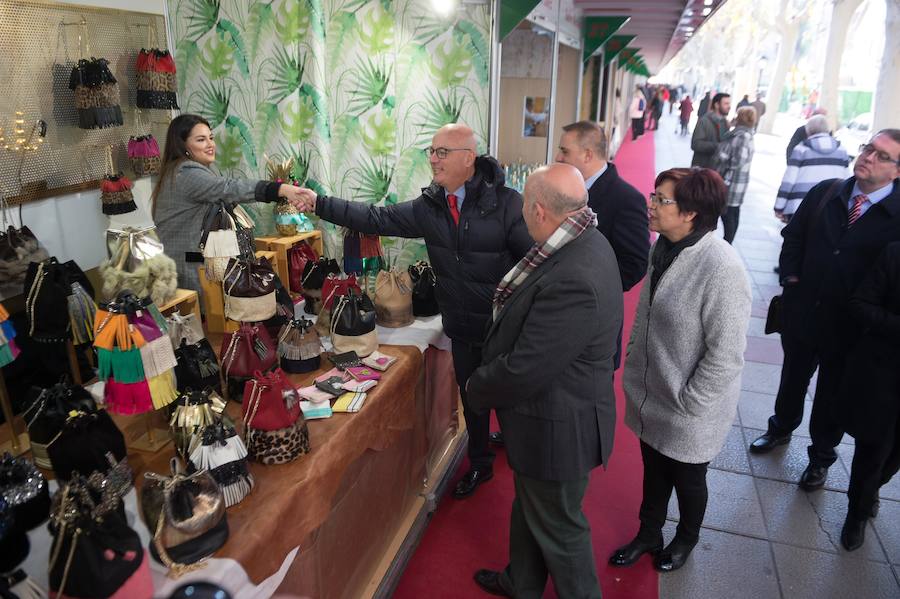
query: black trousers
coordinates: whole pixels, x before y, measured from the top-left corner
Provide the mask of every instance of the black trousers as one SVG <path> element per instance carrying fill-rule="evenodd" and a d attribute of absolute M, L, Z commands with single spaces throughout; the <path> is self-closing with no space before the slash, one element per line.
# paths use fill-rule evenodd
<path fill-rule="evenodd" d="M 844 432 L 843 427 L 837 419 L 834 407 L 843 374 L 845 360 L 841 355 L 832 353 L 822 354 L 815 345 L 792 335 L 783 333 L 781 337 L 784 354 L 780 385 L 775 403 L 775 413 L 769 420 L 769 432 L 780 436 L 789 434 L 799 426 L 802 421 L 806 391 L 813 373 L 818 365 L 819 373 L 810 422 L 810 435 L 812 442 L 807 451 L 811 465 L 830 467 L 838 457 L 834 449 L 840 442 Z"/>
<path fill-rule="evenodd" d="M 900 468 L 900 420 L 899 418 L 894 432 L 874 443 L 856 441 L 848 491 L 848 514 L 859 520 L 864 520 L 869 517 L 873 505 L 878 497 L 879 489 L 890 481 Z"/>
<path fill-rule="evenodd" d="M 708 463 L 694 464 L 681 462 L 667 457 L 642 441 L 640 444 L 644 468 L 643 481 L 643 496 L 639 514 L 641 526 L 638 536 L 643 540 L 654 541 L 662 538 L 662 529 L 665 523 L 669 501 L 674 487 L 678 503 L 680 516 L 676 531 L 676 538 L 685 543 L 696 545 L 705 513 L 708 497 L 706 478 Z"/>
<path fill-rule="evenodd" d="M 721 217 L 724 228 L 724 239 L 730 244 L 733 242 L 738 228 L 740 215 L 740 206 L 728 206 Z"/>
<path fill-rule="evenodd" d="M 514 473 L 515 496 L 511 510 L 510 531 L 509 564 L 500 577 L 500 585 L 517 599 L 540 599 L 543 595 L 548 576 L 552 578 L 559 599 L 601 599 L 601 593 L 596 570 L 589 523 L 582 509 L 582 502 L 589 480 L 588 476 L 572 481 L 542 481 Z"/>
<path fill-rule="evenodd" d="M 475 414 L 469 406 L 465 387 L 466 383 L 475 370 L 481 365 L 482 357 L 481 347 L 454 340 L 452 340 L 452 355 L 456 378 L 460 391 L 468 435 L 468 455 L 471 468 L 491 468 L 495 455 L 489 448 L 490 420 L 490 411 L 483 414 Z"/>
<path fill-rule="evenodd" d="M 644 122 L 643 118 L 632 118 L 632 127 L 631 125 L 632 133 L 632 139 L 636 140 L 638 136 L 642 135 L 644 132 Z"/>

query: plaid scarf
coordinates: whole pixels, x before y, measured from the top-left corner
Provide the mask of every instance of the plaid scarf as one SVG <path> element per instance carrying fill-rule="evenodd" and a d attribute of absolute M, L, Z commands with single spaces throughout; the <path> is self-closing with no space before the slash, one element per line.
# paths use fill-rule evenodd
<path fill-rule="evenodd" d="M 570 242 L 578 237 L 589 227 L 596 227 L 598 223 L 596 215 L 590 207 L 586 206 L 568 217 L 543 244 L 535 244 L 528 252 L 503 278 L 496 289 L 493 300 L 493 318 L 497 317 L 506 302 L 514 292 L 528 277 L 535 270 L 556 252 Z"/>

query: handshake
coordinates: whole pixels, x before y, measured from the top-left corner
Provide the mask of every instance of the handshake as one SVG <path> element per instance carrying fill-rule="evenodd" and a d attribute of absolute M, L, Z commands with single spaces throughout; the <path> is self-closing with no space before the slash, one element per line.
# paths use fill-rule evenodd
<path fill-rule="evenodd" d="M 279 189 L 278 196 L 287 199 L 298 211 L 306 213 L 314 213 L 316 208 L 317 193 L 311 189 L 298 187 L 288 184 L 282 184 Z"/>

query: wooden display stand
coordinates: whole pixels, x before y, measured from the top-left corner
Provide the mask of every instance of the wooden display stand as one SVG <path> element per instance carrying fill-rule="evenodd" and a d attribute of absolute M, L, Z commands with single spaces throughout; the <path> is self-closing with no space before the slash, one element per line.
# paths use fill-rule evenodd
<path fill-rule="evenodd" d="M 224 292 L 221 283 L 209 281 L 206 277 L 205 268 L 200 267 L 198 270 L 201 287 L 203 291 L 203 300 L 205 309 L 207 332 L 212 333 L 222 333 L 238 331 L 239 322 L 224 318 Z M 278 274 L 280 265 L 277 253 L 270 251 L 257 251 L 255 254 L 257 258 L 267 258 L 272 266 L 274 271 Z"/>
<path fill-rule="evenodd" d="M 306 241 L 319 256 L 324 256 L 324 247 L 322 233 L 317 231 L 301 233 L 295 236 L 281 237 L 276 236 L 264 237 L 257 237 L 255 240 L 257 249 L 272 251 L 277 255 L 278 265 L 276 272 L 286 288 L 289 287 L 289 278 L 288 274 L 289 262 L 287 253 L 290 248 L 302 241 Z"/>
<path fill-rule="evenodd" d="M 201 315 L 199 303 L 199 295 L 197 291 L 177 288 L 174 298 L 162 305 L 158 306 L 161 313 L 167 316 L 176 311 L 183 316 L 192 313 L 196 316 L 197 322 L 201 322 Z"/>

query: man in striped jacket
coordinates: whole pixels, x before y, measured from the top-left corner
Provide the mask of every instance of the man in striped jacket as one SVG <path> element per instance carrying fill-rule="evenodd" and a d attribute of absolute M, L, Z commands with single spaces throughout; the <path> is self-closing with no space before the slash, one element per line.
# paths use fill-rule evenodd
<path fill-rule="evenodd" d="M 847 178 L 849 159 L 846 151 L 835 138 L 831 136 L 825 115 L 815 115 L 804 125 L 810 136 L 794 148 L 788 160 L 788 165 L 783 178 L 774 207 L 775 216 L 787 224 L 809 190 L 822 181 L 837 178 Z"/>

